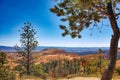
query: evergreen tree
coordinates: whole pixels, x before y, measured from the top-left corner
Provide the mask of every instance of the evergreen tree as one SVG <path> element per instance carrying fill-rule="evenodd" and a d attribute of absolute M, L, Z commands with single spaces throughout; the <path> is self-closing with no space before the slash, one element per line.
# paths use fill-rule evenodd
<path fill-rule="evenodd" d="M 108 18 L 111 25 L 111 28 L 113 32 L 113 33 L 110 44 L 110 49 L 109 62 L 107 67 L 102 75 L 101 80 L 111 80 L 114 72 L 116 61 L 117 55 L 118 43 L 120 35 L 120 33 L 118 25 L 118 19 L 120 15 L 120 0 L 56 0 L 58 1 L 56 5 L 52 8 L 50 10 L 56 14 L 58 15 L 56 16 L 62 16 L 62 17 L 61 21 L 69 23 L 69 26 L 61 25 L 60 26 L 61 29 L 64 30 L 64 33 L 62 33 L 62 36 L 69 35 L 71 35 L 72 38 L 79 37 L 77 38 L 81 38 L 80 32 L 86 28 L 88 28 L 91 24 L 93 27 L 93 28 L 97 26 L 98 23 L 102 22 L 103 25 L 101 26 L 105 26 L 104 25 L 102 20 L 104 19 L 108 20 Z"/>
<path fill-rule="evenodd" d="M 0 52 L 0 62 L 3 66 L 7 61 L 7 57 L 6 59 L 7 54 L 3 52 Z"/>
<path fill-rule="evenodd" d="M 12 70 L 8 64 L 7 65 L 3 65 L 7 63 L 7 54 L 4 52 L 0 52 L 0 80 L 16 80 L 16 76 L 14 71 Z"/>
<path fill-rule="evenodd" d="M 32 55 L 34 52 L 38 44 L 38 42 L 35 38 L 36 31 L 35 30 L 32 26 L 30 22 L 26 22 L 28 23 L 24 23 L 24 27 L 22 27 L 20 31 L 21 33 L 20 32 L 20 37 L 21 39 L 20 40 L 22 49 L 19 49 L 17 46 L 16 48 L 19 54 L 20 53 L 22 56 L 22 60 L 20 60 L 20 64 L 22 64 L 26 69 L 27 75 L 31 74 L 30 73 L 30 68 L 34 61 L 33 57 L 32 56 Z"/>

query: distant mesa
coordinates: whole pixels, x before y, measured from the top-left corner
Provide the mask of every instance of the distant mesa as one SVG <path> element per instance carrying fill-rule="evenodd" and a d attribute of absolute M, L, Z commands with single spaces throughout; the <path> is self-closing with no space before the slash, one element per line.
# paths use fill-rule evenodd
<path fill-rule="evenodd" d="M 53 48 L 49 48 L 51 49 L 44 49 L 39 52 L 35 53 L 37 54 L 33 56 L 36 57 L 36 62 L 37 64 L 42 63 L 44 63 L 56 60 L 64 60 L 65 59 L 70 60 L 74 59 L 78 59 L 81 57 L 79 55 L 68 52 L 65 51 L 65 50 Z"/>
<path fill-rule="evenodd" d="M 50 55 L 61 54 L 66 53 L 65 50 L 53 48 L 49 49 L 44 49 L 40 51 L 40 54 L 43 55 Z"/>
<path fill-rule="evenodd" d="M 57 55 L 61 54 L 66 55 L 71 55 L 74 56 L 72 55 L 76 56 L 80 56 L 78 54 L 74 53 L 66 52 L 65 50 L 61 49 L 54 48 L 50 48 L 48 49 L 44 49 L 37 53 L 40 53 L 40 55 Z"/>

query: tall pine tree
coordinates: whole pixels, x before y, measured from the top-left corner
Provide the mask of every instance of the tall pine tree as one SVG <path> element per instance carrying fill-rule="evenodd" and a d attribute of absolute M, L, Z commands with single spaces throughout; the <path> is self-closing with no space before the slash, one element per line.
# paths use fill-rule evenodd
<path fill-rule="evenodd" d="M 21 28 L 20 33 L 20 40 L 22 49 L 18 48 L 16 48 L 19 53 L 21 54 L 22 58 L 22 60 L 20 60 L 20 64 L 24 66 L 26 69 L 27 75 L 31 74 L 30 73 L 30 68 L 34 61 L 33 57 L 32 56 L 32 55 L 34 52 L 38 44 L 38 42 L 35 37 L 36 33 L 35 29 L 33 28 L 30 22 L 26 22 L 25 24 L 24 22 L 24 27 Z"/>

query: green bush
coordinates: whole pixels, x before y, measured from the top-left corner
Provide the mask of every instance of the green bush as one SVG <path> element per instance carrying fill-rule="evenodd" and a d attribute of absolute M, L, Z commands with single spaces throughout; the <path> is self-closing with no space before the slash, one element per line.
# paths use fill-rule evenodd
<path fill-rule="evenodd" d="M 32 73 L 35 77 L 36 76 L 40 77 L 43 72 L 43 68 L 41 64 L 36 64 L 38 65 L 33 65 L 31 68 L 31 75 Z"/>
<path fill-rule="evenodd" d="M 5 52 L 0 52 L 0 62 L 3 66 L 7 61 L 7 57 L 6 59 L 7 55 Z"/>
<path fill-rule="evenodd" d="M 0 66 L 0 80 L 16 80 L 16 76 L 14 72 L 8 67 L 10 66 L 4 67 L 6 66 L 2 66 L 1 68 Z"/>
<path fill-rule="evenodd" d="M 26 71 L 24 67 L 25 66 L 19 65 L 15 67 L 15 70 L 19 72 L 19 76 L 21 77 L 21 76 L 25 75 Z"/>
<path fill-rule="evenodd" d="M 118 75 L 120 75 L 120 67 L 118 67 L 115 69 Z"/>
<path fill-rule="evenodd" d="M 35 64 L 37 65 L 33 65 L 31 68 L 31 71 L 32 75 L 43 78 L 44 79 L 46 79 L 48 75 L 48 74 L 43 71 L 43 66 L 40 64 Z"/>
<path fill-rule="evenodd" d="M 43 80 L 47 80 L 45 79 L 49 76 L 48 75 L 47 73 L 42 73 L 41 77 Z"/>
<path fill-rule="evenodd" d="M 28 76 L 33 76 L 43 78 L 41 79 L 46 79 L 48 75 L 48 74 L 43 71 L 43 66 L 40 64 L 35 64 L 37 65 L 32 65 L 30 68 L 30 75 Z M 21 77 L 26 75 L 26 71 L 24 66 L 20 65 L 19 65 L 15 67 L 15 70 L 19 72 L 19 76 Z"/>

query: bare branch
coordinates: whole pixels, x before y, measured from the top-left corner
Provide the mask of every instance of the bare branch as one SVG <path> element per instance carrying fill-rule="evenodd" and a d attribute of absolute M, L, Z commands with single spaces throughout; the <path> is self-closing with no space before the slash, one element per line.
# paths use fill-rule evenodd
<path fill-rule="evenodd" d="M 120 36 L 120 30 L 119 32 L 119 38 Z"/>
<path fill-rule="evenodd" d="M 118 14 L 115 14 L 115 18 L 116 17 L 120 15 L 120 13 L 116 13 Z"/>

